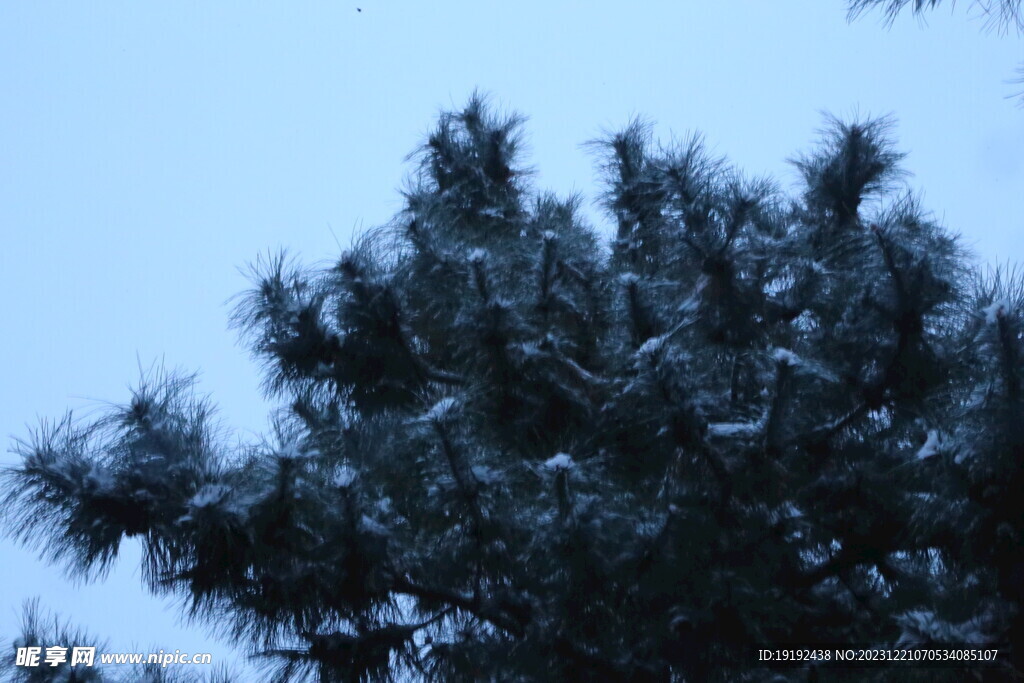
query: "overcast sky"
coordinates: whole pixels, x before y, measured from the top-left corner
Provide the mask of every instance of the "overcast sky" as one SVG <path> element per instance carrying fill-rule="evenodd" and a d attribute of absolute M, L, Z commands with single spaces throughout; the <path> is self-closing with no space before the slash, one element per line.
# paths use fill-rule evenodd
<path fill-rule="evenodd" d="M 58 417 L 71 407 L 80 415 L 128 398 L 128 388 L 153 361 L 201 373 L 200 388 L 221 406 L 221 418 L 248 439 L 263 428 L 269 405 L 260 398 L 258 372 L 227 326 L 228 298 L 247 286 L 239 270 L 261 252 L 286 247 L 309 263 L 333 258 L 359 227 L 380 224 L 399 209 L 405 157 L 420 142 L 439 110 L 462 104 L 475 87 L 491 94 L 498 105 L 527 114 L 530 158 L 539 187 L 594 197 L 593 160 L 580 144 L 636 115 L 649 116 L 661 138 L 702 130 L 711 146 L 750 174 L 772 174 L 789 187 L 796 176 L 785 160 L 811 147 L 823 114 L 894 114 L 898 139 L 925 205 L 988 261 L 1019 260 L 1024 207 L 1024 108 L 1010 96 L 1024 86 L 1009 83 L 1024 58 L 1024 39 L 986 32 L 964 3 L 929 15 L 926 26 L 907 15 L 886 31 L 875 14 L 848 25 L 843 0 L 565 1 L 335 0 L 331 2 L 32 2 L 0 4 L 0 437 L 24 437 L 40 417 Z M 0 539 L 0 639 L 14 636 L 22 600 L 30 597 L 110 640 L 112 651 L 158 648 L 232 656 L 230 645 L 179 623 L 174 607 L 142 593 L 131 546 L 107 582 L 76 587 L 27 549 Z"/>

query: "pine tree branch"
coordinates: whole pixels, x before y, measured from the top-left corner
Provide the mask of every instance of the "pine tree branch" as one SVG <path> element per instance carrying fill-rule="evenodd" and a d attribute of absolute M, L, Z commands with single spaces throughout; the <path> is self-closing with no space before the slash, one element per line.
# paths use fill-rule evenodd
<path fill-rule="evenodd" d="M 593 653 L 573 642 L 563 634 L 559 634 L 554 641 L 555 648 L 559 655 L 567 658 L 583 666 L 601 676 L 603 680 L 624 682 L 634 680 L 632 671 L 618 662 L 609 659 L 598 654 Z"/>
<path fill-rule="evenodd" d="M 788 394 L 789 380 L 792 373 L 792 368 L 785 358 L 781 358 L 776 363 L 776 373 L 774 393 L 765 424 L 765 448 L 769 456 L 780 454 L 783 447 L 783 436 L 782 425 L 788 400 Z"/>
<path fill-rule="evenodd" d="M 407 595 L 433 603 L 439 602 L 469 613 L 481 620 L 491 624 L 520 639 L 525 634 L 525 630 L 528 620 L 524 620 L 491 608 L 478 596 L 469 597 L 441 588 L 425 586 L 412 581 L 406 577 L 396 575 L 392 580 L 392 590 L 397 593 Z"/>
<path fill-rule="evenodd" d="M 802 443 L 822 443 L 827 441 L 834 436 L 851 425 L 869 412 L 869 405 L 865 402 L 859 404 L 853 409 L 841 416 L 816 428 L 805 434 L 797 439 Z"/>
<path fill-rule="evenodd" d="M 416 356 L 416 362 L 423 376 L 436 383 L 451 386 L 463 386 L 467 383 L 467 379 L 461 375 L 432 367 L 425 361 Z"/>
<path fill-rule="evenodd" d="M 1001 307 L 996 314 L 1001 365 L 1007 396 L 1010 402 L 1015 404 L 1019 402 L 1021 391 L 1018 366 L 1019 366 L 1017 341 L 1011 327 L 1009 317 Z"/>

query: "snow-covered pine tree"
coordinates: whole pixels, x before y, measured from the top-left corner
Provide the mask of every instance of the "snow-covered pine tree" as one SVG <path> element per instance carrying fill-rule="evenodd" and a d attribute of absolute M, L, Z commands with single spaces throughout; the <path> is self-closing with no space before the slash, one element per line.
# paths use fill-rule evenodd
<path fill-rule="evenodd" d="M 266 371 L 266 390 L 283 402 L 267 441 L 239 454 L 211 429 L 209 404 L 196 398 L 187 378 L 148 377 L 126 406 L 89 425 L 63 419 L 18 444 L 24 463 L 6 474 L 8 519 L 19 535 L 49 534 L 50 557 L 84 574 L 103 571 L 129 536 L 142 541 L 148 588 L 185 597 L 190 611 L 249 643 L 284 680 L 309 675 L 318 680 L 458 680 L 699 681 L 762 676 L 750 648 L 795 643 L 1009 643 L 1018 670 L 1022 661 L 1022 560 L 1021 279 L 1010 272 L 972 285 L 977 276 L 957 242 L 906 192 L 887 120 L 829 121 L 815 151 L 795 159 L 803 189 L 790 197 L 769 180 L 747 178 L 707 151 L 699 137 L 658 147 L 641 121 L 592 144 L 601 158 L 604 202 L 615 232 L 608 244 L 584 222 L 578 197 L 558 198 L 532 188 L 520 154 L 521 118 L 497 116 L 479 96 L 460 111 L 445 114 L 420 150 L 400 215 L 364 235 L 326 271 L 306 271 L 281 255 L 260 260 L 234 317 Z"/>
<path fill-rule="evenodd" d="M 106 665 L 99 661 L 99 653 L 111 650 L 107 643 L 83 630 L 74 627 L 57 616 L 44 612 L 37 597 L 24 603 L 21 631 L 11 642 L 1 642 L 5 655 L 0 661 L 0 681 L 16 683 L 232 683 L 237 679 L 223 666 L 207 667 L 203 672 L 198 666 L 192 669 L 149 663 Z M 39 647 L 39 666 L 19 665 L 16 654 L 19 648 Z M 75 647 L 95 648 L 92 665 L 77 662 L 72 666 L 73 651 Z M 53 647 L 59 648 L 52 664 L 48 660 Z"/>

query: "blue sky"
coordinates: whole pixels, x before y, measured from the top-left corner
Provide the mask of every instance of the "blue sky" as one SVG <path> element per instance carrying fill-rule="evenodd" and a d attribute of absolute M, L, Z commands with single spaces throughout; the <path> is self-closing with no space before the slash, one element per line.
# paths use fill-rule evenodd
<path fill-rule="evenodd" d="M 843 0 L 674 2 L 532 1 L 509 3 L 377 0 L 290 3 L 192 2 L 34 2 L 0 5 L 0 436 L 24 436 L 40 417 L 58 417 L 70 408 L 83 415 L 127 398 L 127 387 L 153 362 L 200 372 L 200 387 L 221 406 L 221 419 L 247 439 L 262 429 L 269 406 L 260 396 L 258 371 L 227 326 L 229 298 L 247 286 L 239 270 L 259 253 L 285 246 L 309 263 L 332 258 L 358 228 L 382 223 L 399 209 L 405 157 L 420 141 L 440 109 L 461 105 L 475 87 L 491 94 L 498 105 L 526 113 L 530 160 L 539 187 L 594 198 L 594 161 L 580 144 L 641 114 L 652 118 L 661 137 L 700 130 L 712 148 L 751 174 L 773 174 L 787 187 L 797 178 L 785 160 L 810 147 L 826 111 L 839 115 L 892 113 L 913 186 L 922 191 L 924 204 L 988 261 L 1018 260 L 1024 208 L 1024 106 L 1008 97 L 1021 88 L 1007 82 L 1024 58 L 1024 39 L 986 32 L 964 3 L 930 14 L 926 26 L 906 15 L 887 31 L 876 14 L 848 25 Z M 221 661 L 234 656 L 230 644 L 179 623 L 173 604 L 142 593 L 131 547 L 105 583 L 74 586 L 59 570 L 35 560 L 37 551 L 0 540 L 0 638 L 14 635 L 21 600 L 31 597 L 110 640 L 114 650 L 161 648 L 214 652 Z"/>

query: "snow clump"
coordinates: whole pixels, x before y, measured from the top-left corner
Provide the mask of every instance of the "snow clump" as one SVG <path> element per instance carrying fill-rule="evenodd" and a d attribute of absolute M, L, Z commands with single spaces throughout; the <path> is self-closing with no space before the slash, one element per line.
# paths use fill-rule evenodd
<path fill-rule="evenodd" d="M 776 348 L 773 353 L 773 359 L 778 363 L 792 367 L 799 366 L 802 362 L 799 356 L 787 349 L 781 348 Z"/>
<path fill-rule="evenodd" d="M 566 470 L 571 469 L 574 465 L 573 459 L 569 454 L 563 453 L 559 453 L 545 461 L 544 466 L 546 469 L 555 470 Z"/>
<path fill-rule="evenodd" d="M 917 453 L 917 459 L 922 460 L 927 459 L 939 454 L 940 444 L 938 433 L 934 430 L 929 430 L 924 444 Z"/>
<path fill-rule="evenodd" d="M 456 398 L 448 396 L 441 399 L 433 405 L 424 417 L 425 420 L 435 422 L 443 421 L 456 406 Z"/>
<path fill-rule="evenodd" d="M 1009 305 L 1007 299 L 999 299 L 994 301 L 988 306 L 982 309 L 987 324 L 995 324 L 999 318 L 1005 316 L 1009 309 Z"/>

